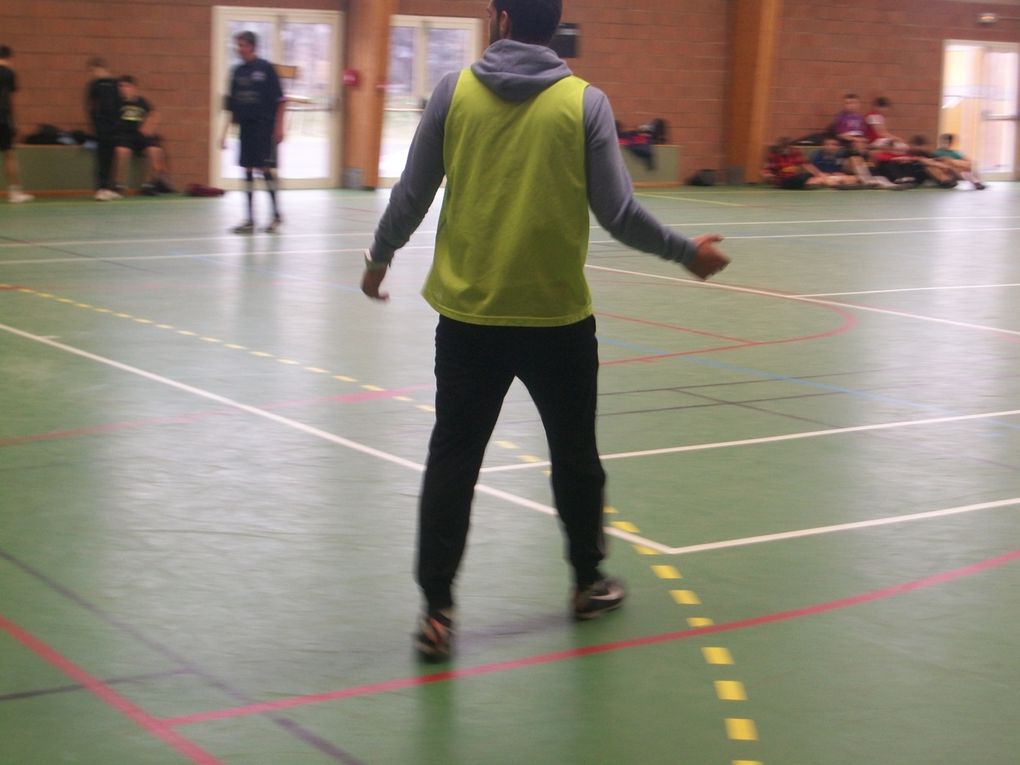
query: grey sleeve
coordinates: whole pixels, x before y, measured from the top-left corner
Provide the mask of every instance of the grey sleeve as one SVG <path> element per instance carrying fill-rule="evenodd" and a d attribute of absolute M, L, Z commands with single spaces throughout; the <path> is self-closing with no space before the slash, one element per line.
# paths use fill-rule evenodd
<path fill-rule="evenodd" d="M 607 97 L 597 88 L 590 86 L 585 90 L 584 107 L 588 193 L 589 205 L 597 220 L 615 239 L 632 248 L 657 255 L 668 260 L 687 263 L 696 255 L 696 247 L 691 240 L 677 232 L 666 228 L 636 201 L 633 195 L 631 179 L 622 158 L 612 109 Z"/>
<path fill-rule="evenodd" d="M 434 90 L 413 138 L 404 170 L 398 183 L 393 187 L 387 207 L 376 229 L 370 255 L 373 261 L 390 262 L 396 251 L 405 245 L 426 215 L 445 176 L 443 150 L 446 119 L 459 74 L 454 73 L 444 77 Z"/>

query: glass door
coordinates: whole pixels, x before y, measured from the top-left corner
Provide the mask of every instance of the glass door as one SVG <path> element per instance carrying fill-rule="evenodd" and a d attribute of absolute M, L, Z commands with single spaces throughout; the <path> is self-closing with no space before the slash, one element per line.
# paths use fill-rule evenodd
<path fill-rule="evenodd" d="M 1020 180 L 1018 134 L 1018 97 L 1020 93 L 1020 44 L 971 41 L 947 41 L 944 46 L 942 100 L 939 132 L 957 134 L 959 149 L 973 161 L 981 177 L 990 180 Z"/>
<path fill-rule="evenodd" d="M 259 40 L 257 55 L 274 63 L 280 76 L 287 103 L 284 141 L 278 148 L 279 177 L 283 188 L 329 188 L 338 186 L 340 152 L 339 63 L 341 59 L 341 14 L 334 12 L 300 11 L 284 9 L 231 7 L 214 7 L 212 105 L 210 171 L 212 185 L 230 189 L 239 188 L 244 171 L 237 165 L 238 143 L 236 127 L 230 128 L 225 149 L 220 148 L 221 128 L 230 115 L 222 109 L 231 69 L 239 63 L 233 39 L 236 33 L 247 30 L 255 33 Z"/>
<path fill-rule="evenodd" d="M 412 138 L 428 99 L 443 75 L 465 68 L 481 54 L 481 21 L 476 19 L 396 15 L 391 22 L 390 47 L 379 174 L 381 185 L 392 185 L 401 175 Z"/>

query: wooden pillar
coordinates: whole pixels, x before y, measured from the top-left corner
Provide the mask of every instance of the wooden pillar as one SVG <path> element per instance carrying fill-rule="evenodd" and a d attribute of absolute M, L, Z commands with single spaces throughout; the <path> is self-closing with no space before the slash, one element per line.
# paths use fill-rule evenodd
<path fill-rule="evenodd" d="M 738 184 L 760 180 L 764 149 L 772 137 L 767 135 L 771 93 L 777 50 L 778 28 L 782 10 L 782 0 L 734 0 L 731 4 L 730 49 L 730 72 L 728 94 L 727 135 L 727 182 Z"/>
<path fill-rule="evenodd" d="M 344 110 L 344 140 L 342 186 L 349 188 L 375 188 L 378 183 L 378 176 L 389 50 L 390 20 L 396 10 L 397 0 L 349 0 L 346 22 L 346 68 L 358 72 L 358 84 L 345 87 Z"/>

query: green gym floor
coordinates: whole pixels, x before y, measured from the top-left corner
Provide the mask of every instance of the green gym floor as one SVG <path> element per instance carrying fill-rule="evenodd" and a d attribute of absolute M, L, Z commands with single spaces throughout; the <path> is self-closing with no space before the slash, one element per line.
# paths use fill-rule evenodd
<path fill-rule="evenodd" d="M 1020 184 L 996 183 L 987 189 L 787 192 L 753 188 L 679 189 L 638 194 L 659 219 L 689 234 L 719 231 L 734 263 L 710 284 L 696 283 L 678 266 L 624 248 L 593 227 L 587 274 L 594 294 L 601 350 L 600 443 L 609 477 L 610 572 L 625 578 L 631 595 L 623 610 L 580 625 L 567 616 L 568 574 L 549 492 L 544 435 L 526 392 L 513 386 L 486 458 L 459 588 L 458 655 L 446 666 L 420 665 L 409 640 L 419 600 L 411 578 L 417 490 L 433 415 L 433 314 L 417 293 L 429 265 L 438 204 L 389 274 L 390 303 L 372 304 L 358 290 L 362 258 L 387 192 L 283 192 L 286 225 L 277 235 L 232 236 L 244 199 L 43 200 L 0 207 L 0 758 L 2 765 L 322 764 L 977 765 L 1020 763 Z"/>

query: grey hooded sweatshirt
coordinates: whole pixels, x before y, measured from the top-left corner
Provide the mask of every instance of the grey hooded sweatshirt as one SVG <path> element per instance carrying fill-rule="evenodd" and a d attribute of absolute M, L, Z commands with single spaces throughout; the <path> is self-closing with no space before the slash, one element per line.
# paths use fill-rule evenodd
<path fill-rule="evenodd" d="M 597 88 L 590 86 L 585 91 L 583 106 L 588 203 L 597 220 L 615 239 L 632 248 L 657 255 L 668 260 L 686 263 L 696 254 L 696 247 L 690 239 L 663 226 L 634 199 L 631 181 L 620 152 L 614 115 L 607 97 Z M 412 142 L 401 179 L 393 188 L 387 208 L 378 225 L 371 251 L 372 261 L 390 262 L 396 250 L 405 245 L 426 214 L 445 176 L 443 149 L 445 124 L 460 73 L 451 73 L 442 78 L 434 91 Z M 548 47 L 501 39 L 492 44 L 471 68 L 485 86 L 505 100 L 523 102 L 571 73 L 567 65 Z"/>

